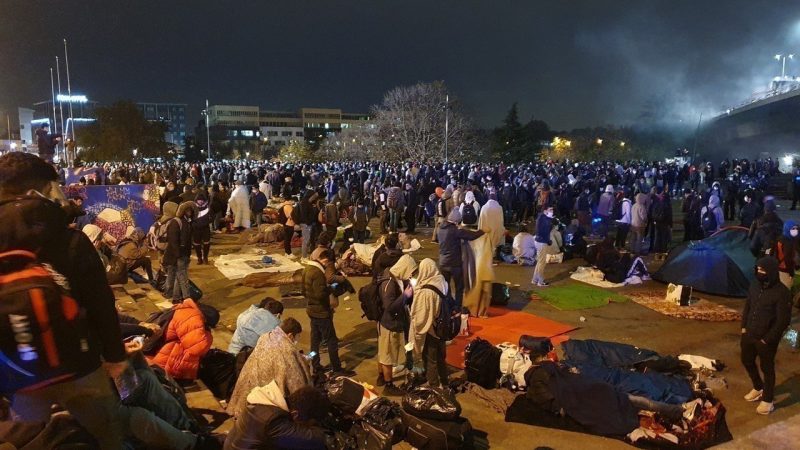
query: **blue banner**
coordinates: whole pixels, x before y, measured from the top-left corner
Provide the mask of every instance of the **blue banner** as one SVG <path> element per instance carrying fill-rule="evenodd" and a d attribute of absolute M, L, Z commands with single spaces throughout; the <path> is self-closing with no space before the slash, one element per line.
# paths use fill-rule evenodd
<path fill-rule="evenodd" d="M 142 185 L 107 185 L 89 186 L 73 185 L 63 187 L 64 194 L 69 200 L 78 197 L 83 199 L 84 210 L 94 219 L 91 221 L 118 240 L 123 238 L 135 227 L 142 228 L 146 234 L 160 212 L 159 201 L 159 192 L 157 186 L 152 184 Z"/>

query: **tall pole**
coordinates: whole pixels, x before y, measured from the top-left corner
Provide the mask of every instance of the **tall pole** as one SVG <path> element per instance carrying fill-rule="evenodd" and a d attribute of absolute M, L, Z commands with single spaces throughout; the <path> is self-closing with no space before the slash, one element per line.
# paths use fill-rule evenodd
<path fill-rule="evenodd" d="M 696 165 L 697 151 L 697 146 L 699 130 L 701 125 L 703 113 L 701 111 L 699 118 L 694 138 L 694 145 L 693 154 L 692 165 Z"/>
<path fill-rule="evenodd" d="M 445 130 L 444 143 L 445 163 L 448 164 L 448 146 L 449 124 L 449 94 L 446 95 L 445 114 Z"/>
<path fill-rule="evenodd" d="M 782 59 L 782 78 L 785 78 L 785 68 L 787 56 L 783 56 Z"/>
<path fill-rule="evenodd" d="M 70 98 L 69 105 L 69 113 L 70 119 L 72 123 L 72 135 L 71 137 L 74 142 L 75 139 L 74 122 L 71 91 L 70 76 L 68 57 L 67 46 L 67 42 L 65 38 L 64 40 L 65 64 L 67 81 L 67 85 L 68 97 Z"/>
<path fill-rule="evenodd" d="M 58 98 L 60 98 L 62 94 L 61 88 L 60 77 L 60 63 L 59 58 L 60 57 L 56 56 L 56 70 L 58 93 Z M 65 133 L 65 126 L 63 110 L 63 103 L 60 99 L 59 102 L 60 128 L 61 129 L 57 131 L 63 134 Z M 62 150 L 65 150 L 63 136 L 62 137 Z"/>
<path fill-rule="evenodd" d="M 55 101 L 56 101 L 54 83 L 54 79 L 53 68 L 51 67 L 50 69 L 51 87 L 52 102 L 53 112 L 53 129 L 55 129 L 57 119 Z"/>
<path fill-rule="evenodd" d="M 7 122 L 8 138 L 9 140 L 13 140 L 12 133 L 11 135 L 11 130 L 10 115 L 8 114 L 6 114 L 7 118 Z"/>
<path fill-rule="evenodd" d="M 206 105 L 205 116 L 207 136 L 207 142 L 208 160 L 212 160 L 211 143 L 210 139 L 209 116 L 209 102 L 207 98 L 206 100 Z"/>

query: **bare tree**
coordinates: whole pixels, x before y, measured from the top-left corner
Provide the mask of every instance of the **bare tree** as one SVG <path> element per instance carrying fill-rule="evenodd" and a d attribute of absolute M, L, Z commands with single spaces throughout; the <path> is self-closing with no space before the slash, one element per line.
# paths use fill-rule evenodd
<path fill-rule="evenodd" d="M 397 87 L 386 93 L 382 103 L 373 107 L 373 115 L 379 141 L 379 153 L 383 153 L 384 158 L 390 160 L 437 161 L 445 160 L 445 116 L 446 110 L 448 115 L 448 126 L 447 153 L 450 159 L 462 160 L 474 154 L 476 141 L 471 122 L 463 113 L 459 101 L 452 96 L 446 101 L 448 92 L 444 83 L 439 81 L 432 83 L 418 83 L 412 86 L 403 86 Z"/>

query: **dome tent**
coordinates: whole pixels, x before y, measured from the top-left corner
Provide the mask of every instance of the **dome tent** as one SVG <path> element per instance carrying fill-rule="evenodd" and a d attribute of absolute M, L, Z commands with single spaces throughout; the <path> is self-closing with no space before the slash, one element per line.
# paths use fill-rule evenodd
<path fill-rule="evenodd" d="M 671 250 L 662 267 L 653 275 L 653 279 L 663 282 L 690 286 L 695 290 L 710 294 L 733 297 L 746 297 L 749 286 L 754 277 L 755 258 L 749 250 L 750 243 L 747 230 L 740 227 L 730 227 L 719 231 L 710 237 L 699 241 L 690 241 Z"/>

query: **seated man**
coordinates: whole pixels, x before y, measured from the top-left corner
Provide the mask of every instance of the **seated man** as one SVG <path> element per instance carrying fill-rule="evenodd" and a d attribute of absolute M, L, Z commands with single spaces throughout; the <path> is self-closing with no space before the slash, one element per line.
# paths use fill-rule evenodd
<path fill-rule="evenodd" d="M 289 395 L 303 387 L 312 385 L 310 362 L 296 347 L 296 341 L 302 330 L 300 323 L 294 318 L 285 318 L 280 326 L 261 336 L 242 369 L 233 392 L 227 409 L 228 413 L 235 417 L 242 413 L 246 407 L 247 397 L 254 388 L 265 385 L 274 381 L 285 395 Z"/>
<path fill-rule="evenodd" d="M 532 266 L 536 264 L 536 251 L 534 237 L 529 231 L 529 226 L 527 223 L 521 225 L 519 233 L 514 238 L 512 246 L 513 254 L 516 259 L 518 264 L 528 266 Z"/>
<path fill-rule="evenodd" d="M 149 256 L 149 251 L 144 244 L 145 234 L 143 230 L 137 227 L 132 230 L 128 236 L 120 241 L 116 248 L 117 252 L 126 262 L 128 272 L 131 272 L 138 268 L 142 268 L 147 275 L 149 281 L 152 285 L 155 281 L 152 269 L 152 263 Z"/>
<path fill-rule="evenodd" d="M 321 420 L 328 414 L 329 403 L 325 394 L 311 386 L 304 386 L 287 397 L 273 380 L 265 386 L 254 387 L 247 396 L 245 409 L 241 412 L 232 429 L 225 440 L 224 449 L 229 450 L 256 449 L 287 449 L 322 450 L 326 449 L 326 435 L 323 429 L 314 425 L 316 421 Z"/>
<path fill-rule="evenodd" d="M 252 305 L 238 316 L 236 323 L 236 328 L 228 348 L 229 352 L 235 355 L 244 347 L 249 347 L 254 348 L 262 335 L 275 329 L 280 323 L 280 317 L 284 309 L 284 307 L 282 303 L 270 297 L 266 297 L 257 305 Z"/>

